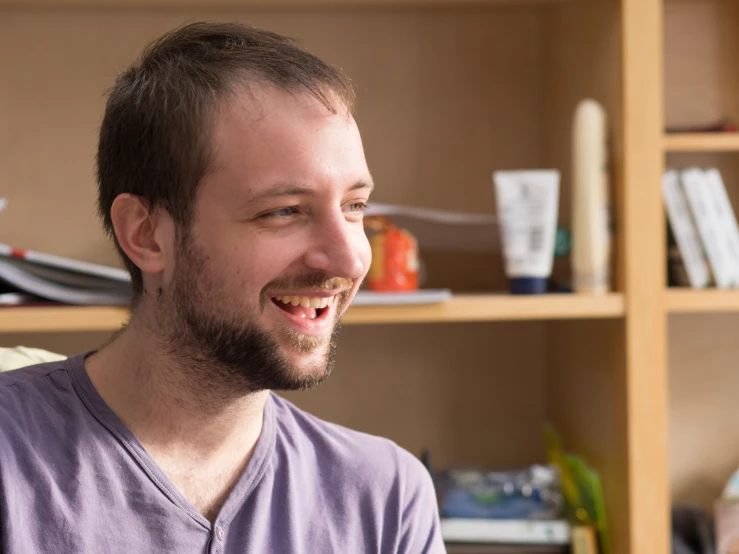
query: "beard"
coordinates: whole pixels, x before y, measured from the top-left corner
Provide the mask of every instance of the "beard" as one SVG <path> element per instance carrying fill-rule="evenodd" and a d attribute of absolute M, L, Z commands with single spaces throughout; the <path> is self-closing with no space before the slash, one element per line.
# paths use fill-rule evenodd
<path fill-rule="evenodd" d="M 339 329 L 338 318 L 329 337 L 316 337 L 305 335 L 283 325 L 277 329 L 292 349 L 303 354 L 309 353 L 324 348 L 326 354 L 316 361 L 300 364 L 291 362 L 285 354 L 284 349 L 272 334 L 265 331 L 256 323 L 259 312 L 263 312 L 271 300 L 267 291 L 307 288 L 320 288 L 335 290 L 352 282 L 341 279 L 329 279 L 324 274 L 314 272 L 273 281 L 261 290 L 259 308 L 237 312 L 233 310 L 237 302 L 226 294 L 229 289 L 208 265 L 206 254 L 187 236 L 182 236 L 178 243 L 175 277 L 166 291 L 160 289 L 157 294 L 157 324 L 168 352 L 181 366 L 196 371 L 198 387 L 217 388 L 239 395 L 265 390 L 306 390 L 323 382 L 331 373 L 335 360 L 336 343 Z M 350 300 L 348 291 L 335 298 L 334 307 L 341 314 Z"/>

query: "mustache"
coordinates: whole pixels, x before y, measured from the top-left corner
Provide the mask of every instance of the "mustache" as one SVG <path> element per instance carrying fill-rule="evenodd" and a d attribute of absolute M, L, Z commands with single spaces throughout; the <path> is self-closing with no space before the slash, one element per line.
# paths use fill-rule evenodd
<path fill-rule="evenodd" d="M 350 289 L 354 284 L 353 280 L 341 278 L 330 278 L 322 273 L 308 273 L 299 275 L 278 278 L 268 283 L 262 290 L 263 297 L 271 290 L 286 290 L 306 288 L 324 290 Z"/>
<path fill-rule="evenodd" d="M 350 279 L 338 278 L 335 277 L 331 278 L 321 272 L 313 272 L 298 275 L 286 276 L 280 277 L 269 282 L 262 290 L 260 296 L 260 310 L 264 310 L 266 303 L 269 299 L 269 292 L 275 290 L 294 290 L 304 288 L 323 290 L 329 291 L 338 290 L 344 290 L 340 295 L 342 305 L 347 297 L 348 291 L 354 286 L 354 281 Z"/>

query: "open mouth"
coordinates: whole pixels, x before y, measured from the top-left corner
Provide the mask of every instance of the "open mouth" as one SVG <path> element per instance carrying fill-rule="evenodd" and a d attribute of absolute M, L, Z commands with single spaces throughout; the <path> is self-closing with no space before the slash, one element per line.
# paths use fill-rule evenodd
<path fill-rule="evenodd" d="M 299 318 L 312 320 L 319 319 L 328 312 L 334 301 L 334 296 L 324 297 L 287 296 L 277 296 L 272 298 L 273 303 L 280 308 L 290 314 Z"/>

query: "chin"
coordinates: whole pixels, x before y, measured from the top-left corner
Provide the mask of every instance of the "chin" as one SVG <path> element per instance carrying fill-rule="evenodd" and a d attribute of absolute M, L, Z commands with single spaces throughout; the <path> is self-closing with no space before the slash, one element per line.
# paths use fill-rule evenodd
<path fill-rule="evenodd" d="M 284 376 L 281 380 L 281 386 L 274 390 L 295 391 L 307 390 L 316 387 L 325 381 L 331 373 L 332 365 L 324 362 L 321 367 L 304 368 L 295 367 L 294 372 Z"/>

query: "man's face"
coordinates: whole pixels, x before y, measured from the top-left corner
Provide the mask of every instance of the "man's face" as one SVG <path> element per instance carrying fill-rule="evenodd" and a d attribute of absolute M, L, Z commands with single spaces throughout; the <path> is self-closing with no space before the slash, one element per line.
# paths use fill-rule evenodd
<path fill-rule="evenodd" d="M 371 253 L 362 222 L 362 211 L 373 187 L 355 120 L 340 110 L 334 115 L 309 94 L 289 94 L 264 87 L 225 101 L 217 115 L 211 139 L 216 168 L 200 184 L 194 208 L 192 228 L 181 234 L 164 276 L 159 309 L 172 351 L 217 370 L 235 386 L 249 390 L 305 388 L 321 381 L 331 371 L 334 337 L 339 321 L 368 271 Z"/>

